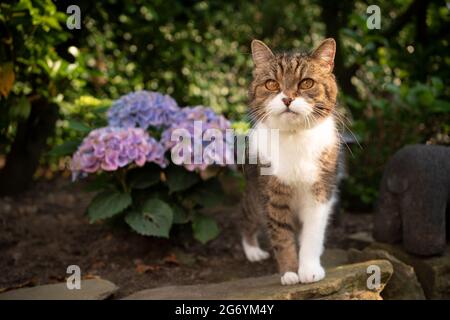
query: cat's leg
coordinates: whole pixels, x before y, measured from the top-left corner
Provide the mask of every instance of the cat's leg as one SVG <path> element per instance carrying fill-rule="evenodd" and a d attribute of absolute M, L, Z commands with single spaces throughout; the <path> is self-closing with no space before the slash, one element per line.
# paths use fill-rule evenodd
<path fill-rule="evenodd" d="M 246 258 L 251 262 L 255 262 L 267 259 L 271 255 L 266 251 L 262 250 L 259 245 L 258 238 L 258 234 L 261 228 L 262 222 L 262 207 L 260 204 L 261 201 L 257 195 L 250 192 L 245 192 L 241 203 L 242 219 L 241 223 L 242 245 Z"/>
<path fill-rule="evenodd" d="M 323 252 L 326 226 L 335 201 L 335 197 L 333 197 L 326 202 L 318 202 L 313 198 L 302 206 L 300 213 L 300 220 L 302 224 L 302 228 L 299 241 L 300 245 L 299 256 L 299 266 L 298 273 L 300 282 L 305 283 L 309 283 L 319 281 L 325 277 L 325 270 L 321 265 L 320 258 Z"/>
<path fill-rule="evenodd" d="M 266 206 L 267 221 L 269 234 L 277 262 L 279 271 L 281 274 L 281 283 L 284 285 L 291 285 L 299 282 L 299 278 L 297 272 L 298 266 L 298 262 L 295 225 L 290 204 L 292 197 L 292 192 L 290 188 L 272 180 L 269 186 L 268 198 Z"/>
<path fill-rule="evenodd" d="M 289 207 L 284 205 L 276 206 L 269 203 L 268 214 L 268 226 L 269 234 L 280 274 L 282 275 L 281 282 L 284 285 L 291 285 L 299 282 L 299 278 L 297 273 L 298 265 L 297 247 L 296 242 L 295 231 L 290 221 L 286 221 L 285 216 L 292 215 Z"/>

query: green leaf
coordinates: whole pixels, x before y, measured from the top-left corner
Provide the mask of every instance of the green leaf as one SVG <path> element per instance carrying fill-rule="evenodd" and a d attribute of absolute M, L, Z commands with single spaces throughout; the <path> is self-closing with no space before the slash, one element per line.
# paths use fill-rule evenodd
<path fill-rule="evenodd" d="M 80 121 L 75 120 L 71 119 L 70 121 L 69 119 L 69 128 L 70 128 L 76 131 L 84 133 L 87 133 L 91 131 L 91 128 L 86 125 Z"/>
<path fill-rule="evenodd" d="M 58 145 L 52 148 L 48 153 L 50 156 L 55 157 L 60 157 L 64 156 L 71 155 L 76 151 L 81 142 L 80 138 L 79 140 L 77 140 L 67 141 L 60 145 Z"/>
<path fill-rule="evenodd" d="M 156 184 L 160 181 L 160 170 L 153 167 L 151 168 L 139 168 L 129 172 L 127 176 L 130 187 L 136 189 L 143 189 L 147 188 Z"/>
<path fill-rule="evenodd" d="M 31 109 L 31 105 L 29 101 L 26 97 L 21 97 L 19 98 L 14 100 L 13 103 L 14 104 L 10 110 L 10 117 L 14 119 L 27 119 L 30 113 Z"/>
<path fill-rule="evenodd" d="M 450 113 L 450 102 L 444 100 L 438 99 L 437 99 L 434 104 L 430 106 L 430 108 L 431 112 L 438 113 Z"/>
<path fill-rule="evenodd" d="M 179 166 L 170 166 L 167 171 L 167 183 L 169 188 L 169 192 L 171 193 L 185 190 L 192 186 L 200 180 L 198 174 L 188 171 L 184 168 Z"/>
<path fill-rule="evenodd" d="M 215 179 L 210 179 L 199 185 L 194 188 L 191 192 L 190 198 L 198 204 L 204 207 L 212 207 L 217 205 L 221 203 L 223 199 L 223 190 L 219 181 Z"/>
<path fill-rule="evenodd" d="M 176 224 L 183 224 L 188 222 L 189 218 L 187 214 L 185 209 L 180 206 L 174 204 L 172 205 L 171 205 L 173 213 L 173 223 Z"/>
<path fill-rule="evenodd" d="M 168 204 L 158 199 L 150 199 L 145 202 L 140 211 L 135 210 L 128 213 L 125 218 L 126 223 L 134 230 L 141 235 L 163 237 L 168 238 L 173 219 L 173 214 L 172 210 Z"/>
<path fill-rule="evenodd" d="M 110 108 L 110 104 L 109 104 L 106 106 L 98 107 L 92 110 L 93 113 L 98 115 L 106 113 Z"/>
<path fill-rule="evenodd" d="M 114 186 L 112 182 L 112 178 L 110 175 L 106 174 L 101 174 L 96 176 L 90 181 L 89 181 L 83 189 L 86 192 L 91 192 L 108 189 L 110 190 L 114 190 Z"/>
<path fill-rule="evenodd" d="M 220 232 L 219 228 L 215 220 L 210 217 L 200 214 L 196 214 L 193 218 L 192 222 L 192 226 L 194 237 L 199 241 L 204 244 L 213 239 L 217 237 Z"/>
<path fill-rule="evenodd" d="M 87 212 L 91 222 L 111 217 L 122 212 L 132 204 L 132 197 L 128 194 L 115 190 L 111 191 L 106 191 L 99 194 L 95 197 L 88 207 Z"/>

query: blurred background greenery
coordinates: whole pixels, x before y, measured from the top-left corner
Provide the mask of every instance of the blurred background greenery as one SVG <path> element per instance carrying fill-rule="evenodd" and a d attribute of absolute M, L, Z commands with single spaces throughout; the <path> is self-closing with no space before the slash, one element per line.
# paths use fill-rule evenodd
<path fill-rule="evenodd" d="M 309 50 L 327 36 L 335 38 L 338 45 L 335 70 L 341 89 L 340 106 L 345 111 L 348 130 L 352 131 L 360 142 L 349 146 L 348 177 L 343 188 L 343 203 L 351 210 L 368 210 L 374 204 L 383 167 L 389 157 L 402 146 L 409 143 L 425 143 L 450 144 L 450 113 L 449 88 L 450 68 L 449 43 L 450 17 L 448 3 L 437 0 L 350 1 L 301 0 L 244 1 L 199 1 L 135 0 L 75 1 L 81 10 L 81 30 L 66 28 L 67 8 L 73 1 L 22 0 L 0 3 L 0 194 L 18 193 L 26 189 L 34 179 L 49 178 L 66 168 L 67 159 L 60 156 L 77 147 L 75 141 L 104 121 L 103 113 L 113 100 L 131 91 L 145 89 L 171 94 L 181 105 L 208 105 L 235 121 L 246 121 L 247 88 L 250 80 L 252 67 L 249 46 L 252 39 L 262 39 L 273 48 Z M 381 29 L 368 30 L 366 7 L 374 4 L 381 8 Z"/>

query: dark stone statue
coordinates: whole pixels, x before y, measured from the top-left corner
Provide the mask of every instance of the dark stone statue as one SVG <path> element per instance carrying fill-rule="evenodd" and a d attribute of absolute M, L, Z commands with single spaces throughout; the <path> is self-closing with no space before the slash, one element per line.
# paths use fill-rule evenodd
<path fill-rule="evenodd" d="M 391 243 L 402 242 L 406 251 L 419 255 L 434 255 L 443 253 L 446 245 L 446 240 L 450 223 L 449 209 L 450 203 L 450 147 L 431 145 L 410 145 L 399 150 L 390 160 L 385 168 L 381 184 L 378 206 L 374 220 L 374 238 L 379 241 Z"/>

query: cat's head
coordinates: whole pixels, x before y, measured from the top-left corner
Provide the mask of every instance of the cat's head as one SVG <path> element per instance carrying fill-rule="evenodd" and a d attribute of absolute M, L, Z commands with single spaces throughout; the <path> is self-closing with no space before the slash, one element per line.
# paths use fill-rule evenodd
<path fill-rule="evenodd" d="M 272 128 L 294 130 L 309 128 L 313 127 L 332 114 L 336 103 L 337 93 L 337 86 L 333 71 L 336 43 L 332 38 L 324 40 L 311 54 L 301 53 L 285 53 L 275 54 L 262 41 L 254 40 L 251 45 L 254 64 L 253 79 L 250 89 L 250 114 L 257 121 L 261 121 Z"/>

